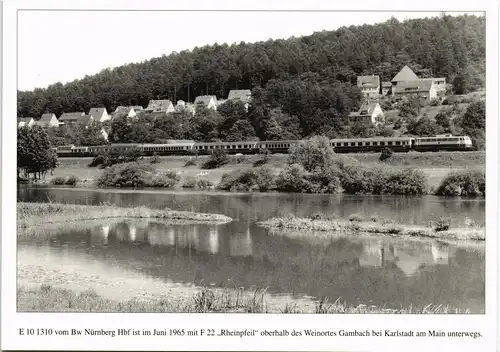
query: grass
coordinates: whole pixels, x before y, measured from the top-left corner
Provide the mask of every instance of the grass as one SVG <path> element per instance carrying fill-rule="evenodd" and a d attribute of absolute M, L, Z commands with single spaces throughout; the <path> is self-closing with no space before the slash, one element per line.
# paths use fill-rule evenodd
<path fill-rule="evenodd" d="M 17 221 L 18 227 L 23 228 L 43 224 L 85 220 L 117 218 L 152 218 L 168 220 L 200 221 L 221 223 L 230 222 L 232 219 L 224 215 L 218 214 L 210 214 L 180 211 L 176 211 L 168 209 L 153 209 L 142 206 L 136 207 L 118 207 L 114 205 L 106 204 L 96 206 L 88 205 L 65 204 L 57 203 L 31 203 L 19 202 L 17 205 Z"/>
<path fill-rule="evenodd" d="M 394 153 L 391 158 L 383 162 L 379 161 L 380 153 L 358 153 L 342 155 L 347 163 L 369 166 L 379 165 L 383 166 L 390 165 L 403 168 L 412 167 L 422 167 L 429 177 L 434 178 L 429 184 L 437 186 L 449 171 L 466 168 L 473 166 L 485 170 L 485 151 L 473 152 L 446 152 L 424 153 L 413 152 L 407 153 Z M 201 165 L 207 160 L 208 156 L 200 156 L 188 163 L 192 156 L 159 156 L 159 162 L 155 164 L 155 169 L 160 172 L 170 170 L 177 172 L 181 175 L 181 185 L 183 179 L 189 176 L 196 177 L 201 173 L 206 174 L 206 178 L 213 184 L 219 184 L 222 174 L 239 169 L 253 167 L 254 163 L 261 159 L 262 155 L 248 155 L 243 163 L 238 163 L 229 157 L 229 163 L 217 169 L 207 170 L 202 169 Z M 98 168 L 91 168 L 87 166 L 93 158 L 59 158 L 60 166 L 54 170 L 54 176 L 46 178 L 49 183 L 51 178 L 62 177 L 73 175 L 77 177 L 81 186 L 92 184 L 104 171 Z M 271 154 L 266 164 L 271 168 L 280 169 L 285 165 L 288 155 L 284 154 Z M 433 169 L 440 170 L 434 175 Z M 187 162 L 189 166 L 185 167 Z"/>
<path fill-rule="evenodd" d="M 428 228 L 420 226 L 397 224 L 390 222 L 384 222 L 380 223 L 372 219 L 369 221 L 365 221 L 356 215 L 352 215 L 348 221 L 341 219 L 327 219 L 295 218 L 294 216 L 290 216 L 274 218 L 258 223 L 262 227 L 278 230 L 298 230 L 317 231 L 332 235 L 339 232 L 350 234 L 370 234 L 406 237 L 417 237 L 450 240 L 464 240 L 485 241 L 485 231 L 484 227 L 467 228 L 450 228 L 438 227 Z"/>
<path fill-rule="evenodd" d="M 100 297 L 94 291 L 89 290 L 78 293 L 65 289 L 53 287 L 49 285 L 42 285 L 37 288 L 31 288 L 17 287 L 17 312 L 77 312 L 150 313 L 168 312 L 187 313 L 305 313 L 297 302 L 285 302 L 280 305 L 271 305 L 267 302 L 266 289 L 256 289 L 249 291 L 233 288 L 203 288 L 192 297 L 188 297 L 181 301 L 171 301 L 166 297 L 142 299 L 135 298 L 122 301 L 111 300 Z M 465 314 L 469 311 L 441 305 L 428 305 L 424 307 L 403 307 L 395 309 L 361 304 L 353 306 L 339 300 L 329 303 L 327 297 L 323 297 L 316 301 L 314 313 L 322 314 L 378 314 L 382 313 L 391 314 Z"/>

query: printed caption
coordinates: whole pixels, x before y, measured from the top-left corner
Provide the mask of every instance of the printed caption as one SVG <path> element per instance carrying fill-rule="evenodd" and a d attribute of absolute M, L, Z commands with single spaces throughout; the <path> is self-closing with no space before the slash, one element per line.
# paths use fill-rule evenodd
<path fill-rule="evenodd" d="M 28 337 L 33 336 L 63 336 L 110 337 L 139 336 L 158 337 L 181 338 L 204 337 L 235 337 L 239 338 L 266 337 L 379 337 L 385 338 L 402 337 L 418 338 L 420 337 L 439 338 L 470 338 L 474 339 L 481 338 L 482 334 L 476 331 L 452 331 L 432 330 L 424 331 L 402 330 L 345 330 L 341 329 L 337 330 L 317 330 L 299 329 L 295 330 L 277 329 L 273 330 L 267 329 L 246 329 L 242 330 L 234 329 L 132 329 L 61 329 L 39 328 L 21 328 L 17 331 L 19 335 Z"/>

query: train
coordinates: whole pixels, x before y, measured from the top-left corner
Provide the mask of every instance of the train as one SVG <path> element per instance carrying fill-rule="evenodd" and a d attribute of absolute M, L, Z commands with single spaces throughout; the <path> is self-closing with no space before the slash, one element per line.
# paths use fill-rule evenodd
<path fill-rule="evenodd" d="M 125 152 L 132 149 L 139 150 L 144 156 L 159 155 L 207 155 L 218 149 L 223 149 L 229 154 L 257 154 L 265 151 L 271 153 L 288 153 L 288 149 L 302 140 L 284 140 L 280 141 L 256 141 L 222 142 L 171 141 L 164 144 L 153 144 L 131 143 L 114 144 L 95 146 L 78 146 L 70 145 L 53 148 L 59 157 L 76 157 L 93 156 L 112 151 Z M 336 153 L 379 152 L 386 148 L 390 149 L 395 152 L 408 152 L 412 150 L 420 152 L 439 151 L 468 151 L 473 149 L 472 140 L 467 136 L 455 136 L 447 134 L 428 137 L 411 137 L 407 136 L 395 137 L 353 138 L 330 139 L 330 145 Z"/>

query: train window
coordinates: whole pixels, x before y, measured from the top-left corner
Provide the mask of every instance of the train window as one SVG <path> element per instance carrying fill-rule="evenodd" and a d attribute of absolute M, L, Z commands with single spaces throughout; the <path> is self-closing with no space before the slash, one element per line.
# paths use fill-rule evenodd
<path fill-rule="evenodd" d="M 344 146 L 348 146 L 348 143 L 346 142 L 344 142 Z"/>
<path fill-rule="evenodd" d="M 395 145 L 399 145 L 402 143 L 400 141 L 396 141 L 395 144 Z"/>
<path fill-rule="evenodd" d="M 351 142 L 350 144 L 351 146 L 355 146 L 356 143 L 355 142 Z"/>
<path fill-rule="evenodd" d="M 378 144 L 378 142 L 373 142 L 373 146 L 377 146 Z"/>
<path fill-rule="evenodd" d="M 392 146 L 393 144 L 393 142 L 392 141 L 388 141 L 387 145 Z"/>
<path fill-rule="evenodd" d="M 385 146 L 385 142 L 381 141 L 383 142 L 380 142 L 381 147 L 382 146 Z"/>
<path fill-rule="evenodd" d="M 358 142 L 357 144 L 358 146 L 362 146 L 363 144 L 363 142 Z"/>

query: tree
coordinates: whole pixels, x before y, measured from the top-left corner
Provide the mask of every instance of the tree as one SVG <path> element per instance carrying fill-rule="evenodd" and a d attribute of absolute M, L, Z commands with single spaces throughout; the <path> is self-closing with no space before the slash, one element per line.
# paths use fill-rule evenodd
<path fill-rule="evenodd" d="M 26 175 L 32 174 L 35 179 L 38 177 L 44 176 L 47 171 L 52 170 L 57 167 L 58 163 L 57 156 L 51 145 L 47 134 L 40 126 L 32 126 L 31 128 L 25 127 L 19 128 L 17 134 L 17 158 L 18 178 L 21 170 L 23 170 Z"/>
<path fill-rule="evenodd" d="M 468 135 L 471 139 L 475 148 L 480 150 L 485 148 L 485 129 L 486 125 L 485 116 L 486 112 L 484 100 L 479 102 L 475 102 L 470 104 L 465 113 L 461 118 L 457 119 L 456 124 L 462 129 L 464 134 Z"/>
<path fill-rule="evenodd" d="M 326 137 L 320 136 L 316 136 L 294 145 L 290 148 L 290 152 L 288 160 L 288 164 L 301 164 L 305 170 L 310 172 L 328 167 L 329 167 L 334 159 L 334 151 L 330 145 L 330 141 Z"/>
<path fill-rule="evenodd" d="M 435 136 L 435 135 L 443 132 L 442 128 L 427 116 L 425 114 L 422 118 L 418 119 L 411 119 L 408 123 L 407 129 L 409 134 L 420 136 Z"/>
<path fill-rule="evenodd" d="M 238 120 L 229 131 L 228 136 L 224 139 L 227 141 L 247 141 L 256 140 L 255 131 L 252 125 L 246 120 Z"/>

